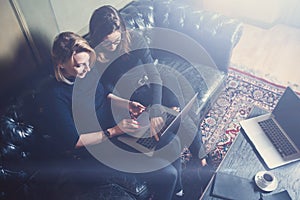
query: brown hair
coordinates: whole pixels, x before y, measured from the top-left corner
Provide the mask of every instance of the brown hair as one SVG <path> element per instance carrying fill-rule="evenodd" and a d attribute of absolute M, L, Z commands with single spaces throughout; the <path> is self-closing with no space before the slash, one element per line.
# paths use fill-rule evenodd
<path fill-rule="evenodd" d="M 130 46 L 130 35 L 125 26 L 124 21 L 122 17 L 118 11 L 113 7 L 108 5 L 99 8 L 94 11 L 91 17 L 89 25 L 90 38 L 90 42 L 91 46 L 95 48 L 98 45 L 105 39 L 105 37 L 109 35 L 115 31 L 120 31 L 122 35 L 120 36 L 122 37 L 121 42 L 118 47 L 118 52 L 120 55 L 129 53 L 130 49 L 129 44 Z M 101 47 L 98 52 L 98 60 L 101 62 L 106 62 L 106 57 L 104 51 L 101 51 Z"/>
<path fill-rule="evenodd" d="M 85 39 L 78 35 L 72 32 L 63 32 L 61 33 L 55 37 L 53 45 L 51 55 L 52 53 L 52 59 L 54 66 L 55 76 L 58 81 L 61 81 L 70 84 L 70 81 L 64 77 L 61 71 L 60 65 L 67 62 L 72 58 L 74 54 L 82 52 L 86 52 L 89 53 L 90 57 L 90 66 L 91 66 L 95 63 L 96 57 L 95 51 L 93 49 Z"/>

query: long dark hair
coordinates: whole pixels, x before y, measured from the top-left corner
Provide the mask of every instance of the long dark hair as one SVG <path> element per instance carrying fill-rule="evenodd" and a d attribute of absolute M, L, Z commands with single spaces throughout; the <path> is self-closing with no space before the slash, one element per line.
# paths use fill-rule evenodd
<path fill-rule="evenodd" d="M 89 23 L 90 43 L 93 48 L 94 48 L 102 42 L 105 38 L 105 37 L 109 35 L 115 31 L 120 31 L 122 35 L 121 36 L 122 38 L 117 50 L 119 51 L 120 55 L 124 54 L 128 54 L 130 50 L 130 35 L 126 28 L 124 21 L 122 17 L 118 11 L 113 7 L 108 5 L 105 5 L 95 10 L 92 15 Z M 105 62 L 106 58 L 105 53 L 100 51 L 96 52 L 98 53 L 98 60 L 103 61 Z"/>

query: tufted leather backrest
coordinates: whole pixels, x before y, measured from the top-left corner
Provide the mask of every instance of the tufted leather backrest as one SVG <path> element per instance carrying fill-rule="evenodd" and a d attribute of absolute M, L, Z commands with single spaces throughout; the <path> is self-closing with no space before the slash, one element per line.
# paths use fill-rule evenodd
<path fill-rule="evenodd" d="M 188 5 L 182 0 L 141 0 L 139 1 L 134 1 L 120 11 L 125 21 L 126 25 L 129 29 L 138 29 L 142 30 L 155 27 L 169 28 L 185 34 L 191 37 L 204 47 L 214 61 L 217 67 L 221 70 L 227 72 L 232 50 L 240 39 L 242 32 L 242 26 L 241 22 L 235 19 L 229 18 L 217 13 L 201 10 L 197 10 Z"/>
<path fill-rule="evenodd" d="M 34 156 L 41 156 L 42 152 L 40 147 L 44 136 L 38 129 L 37 126 L 39 111 L 38 98 L 40 91 L 43 87 L 52 77 L 43 77 L 43 80 L 37 80 L 35 86 L 30 89 L 26 88 L 17 96 L 11 98 L 10 103 L 3 112 L 0 116 L 0 164 L 7 161 L 14 162 L 26 162 Z"/>
<path fill-rule="evenodd" d="M 33 105 L 34 103 L 34 92 L 22 96 L 22 97 L 12 100 L 13 101 L 11 105 L 6 108 L 5 114 L 1 116 L 0 121 L 0 155 L 1 161 L 23 161 L 28 159 L 31 154 L 31 145 L 34 139 L 34 134 L 33 121 L 30 120 L 34 118 L 34 113 L 35 113 Z"/>

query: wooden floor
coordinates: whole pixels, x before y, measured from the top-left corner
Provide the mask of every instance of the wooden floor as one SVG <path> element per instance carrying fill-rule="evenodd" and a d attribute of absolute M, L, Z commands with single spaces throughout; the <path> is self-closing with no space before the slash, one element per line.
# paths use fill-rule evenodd
<path fill-rule="evenodd" d="M 289 85 L 296 90 L 300 92 L 300 29 L 280 24 L 274 26 L 268 29 L 262 28 L 244 23 L 244 30 L 240 41 L 234 50 L 231 60 L 231 66 L 250 73 L 254 75 L 285 86 Z"/>

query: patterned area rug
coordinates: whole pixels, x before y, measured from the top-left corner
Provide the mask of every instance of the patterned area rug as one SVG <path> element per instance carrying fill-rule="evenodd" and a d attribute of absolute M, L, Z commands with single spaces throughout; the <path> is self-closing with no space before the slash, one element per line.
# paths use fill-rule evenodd
<path fill-rule="evenodd" d="M 221 94 L 201 124 L 203 138 L 206 148 L 212 159 L 212 164 L 216 167 L 220 164 L 232 142 L 240 130 L 239 122 L 247 117 L 252 109 L 256 106 L 267 111 L 272 111 L 277 103 L 284 90 L 284 87 L 270 82 L 264 79 L 256 77 L 238 70 L 230 67 L 225 89 Z"/>

